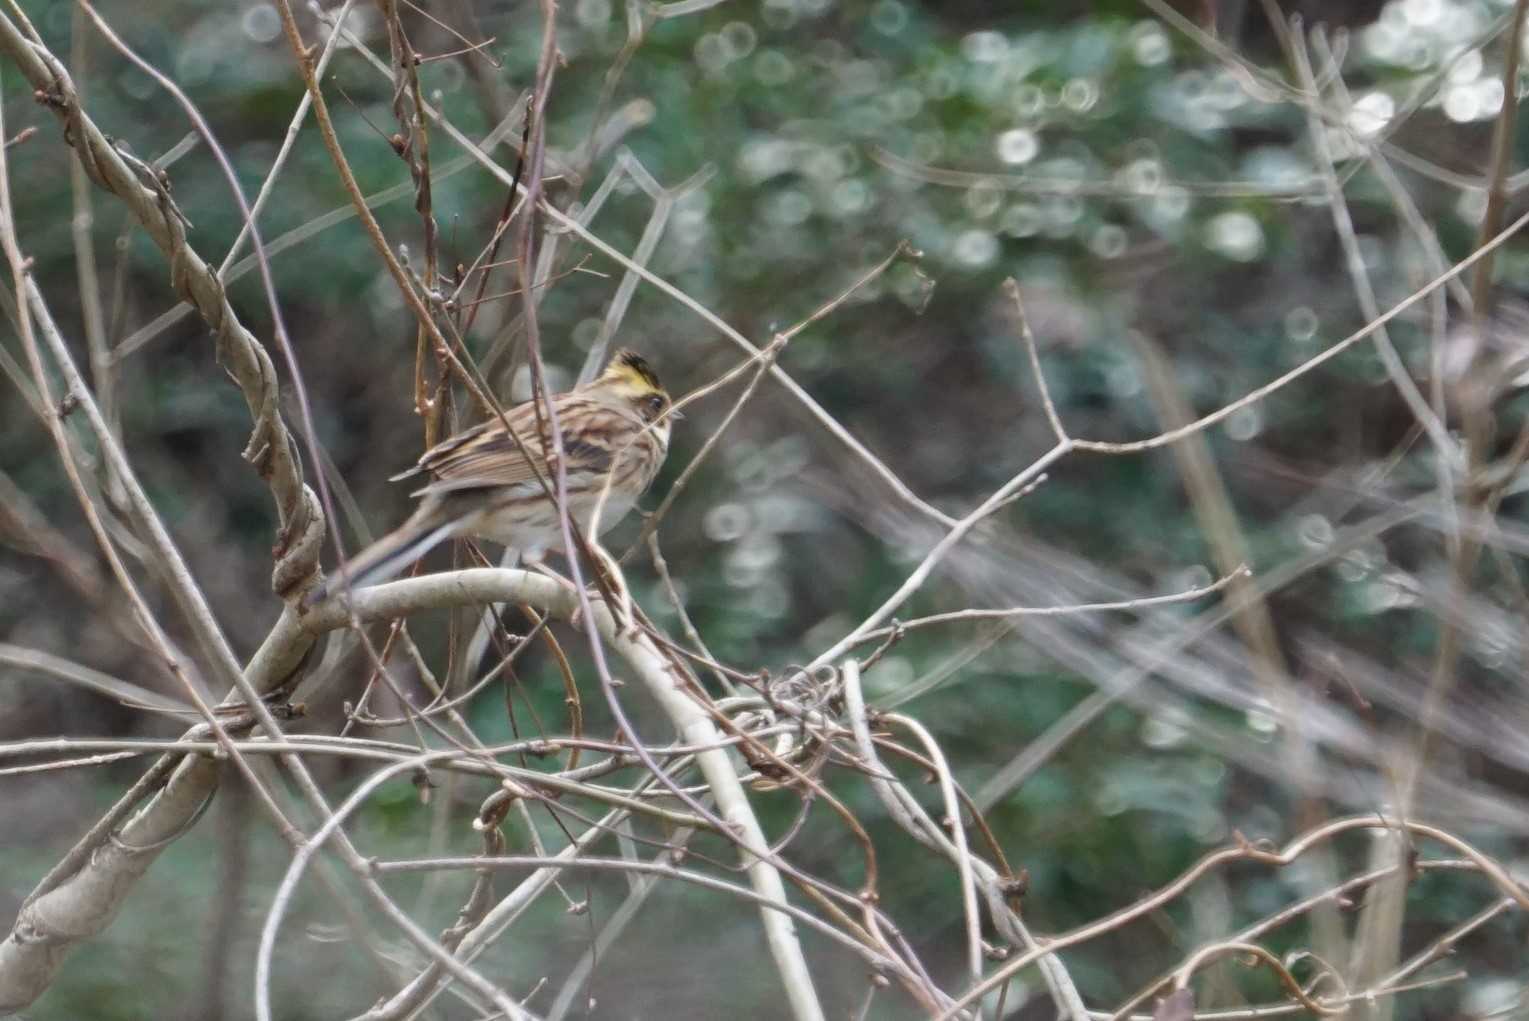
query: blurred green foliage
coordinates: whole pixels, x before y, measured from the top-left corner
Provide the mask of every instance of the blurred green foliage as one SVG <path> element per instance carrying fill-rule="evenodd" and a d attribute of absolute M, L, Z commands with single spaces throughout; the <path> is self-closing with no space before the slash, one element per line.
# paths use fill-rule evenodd
<path fill-rule="evenodd" d="M 600 110 L 608 73 L 628 40 L 626 12 L 607 0 L 578 0 L 559 8 L 559 60 L 547 127 L 554 162 L 585 174 L 549 183 L 560 205 L 589 200 L 623 145 L 666 186 L 711 164 L 717 176 L 677 206 L 651 267 L 759 343 L 810 313 L 906 240 L 918 250 L 790 344 L 781 365 L 918 493 L 954 513 L 973 507 L 1052 442 L 1001 280 L 1020 281 L 1057 407 L 1075 436 L 1130 440 L 1162 429 L 1132 330 L 1152 339 L 1192 411 L 1206 414 L 1298 365 L 1361 324 L 1299 106 L 1255 97 L 1242 77 L 1133 2 L 991 5 L 865 0 L 747 0 L 653 23 Z M 1205 435 L 1259 571 L 1318 560 L 1269 602 L 1295 671 L 1321 674 L 1302 642 L 1317 633 L 1403 676 L 1426 673 L 1439 621 L 1420 593 L 1445 570 L 1441 542 L 1426 526 L 1347 541 L 1352 514 L 1429 491 L 1433 457 L 1367 344 Z M 768 383 L 677 506 L 660 536 L 696 627 L 723 662 L 777 673 L 829 646 L 893 591 L 937 534 Z M 1029 920 L 1045 933 L 1089 922 L 1166 881 L 1237 831 L 1278 840 L 1292 835 L 1307 796 L 1126 701 L 1109 709 L 992 808 L 988 820 L 1013 864 L 1030 870 Z M 1173 591 L 1206 581 L 1211 554 L 1173 452 L 1069 458 L 901 614 Z M 274 519 L 265 488 L 238 458 L 249 423 L 242 401 L 216 370 L 204 327 L 188 317 L 119 362 L 122 433 L 241 651 L 253 649 L 279 610 L 266 591 Z M 410 408 L 415 326 L 351 217 L 273 258 L 277 287 L 323 443 L 375 533 L 401 517 L 408 499 L 384 480 L 418 455 L 422 434 Z M 1508 6 L 1503 0 L 1396 0 L 1309 8 L 1342 28 L 1350 127 L 1466 173 L 1481 173 L 1500 93 L 1501 41 L 1471 49 Z M 32 1017 L 188 1017 L 208 964 L 192 951 L 226 876 L 217 809 L 154 868 L 113 929 L 76 955 Z M 302 93 L 272 7 L 160 1 L 149 12 L 102 9 L 133 46 L 191 93 L 254 195 Z M 748 909 L 687 888 L 659 898 L 638 922 L 654 938 L 615 948 L 596 969 L 594 1017 L 671 1017 L 673 960 L 695 960 L 698 973 L 684 1016 L 783 1017 L 775 977 Z M 1108 680 L 1083 670 L 1024 625 L 909 708 L 944 741 L 958 776 L 973 790 Z M 1247 867 L 1151 920 L 1066 959 L 1094 1006 L 1119 1001 L 1210 935 L 1219 895 L 1242 925 L 1313 889 L 1308 879 Z M 487 134 L 533 76 L 539 28 L 536 4 L 449 4 L 432 12 L 485 50 L 421 66 L 424 93 L 472 138 Z M 10 154 L 23 239 L 57 311 L 78 337 L 68 158 L 54 123 L 5 66 L 6 132 L 36 123 L 41 134 Z M 957 877 L 902 835 L 852 774 L 839 786 L 880 850 L 885 907 L 948 988 L 962 983 Z M 276 964 L 283 1019 L 347 1017 L 384 988 L 317 892 L 289 917 Z M 151 666 L 82 619 L 44 561 L 0 553 L 0 633 L 159 686 Z M 145 159 L 168 152 L 189 130 L 173 103 L 96 37 L 77 69 L 91 116 Z M 346 46 L 324 79 L 349 160 L 369 195 L 409 181 L 392 147 L 391 83 Z M 95 194 L 93 229 L 118 342 L 174 303 L 163 261 L 108 197 Z M 548 356 L 569 382 L 594 338 L 622 268 L 568 241 L 539 313 Z M 587 918 L 549 897 L 526 928 L 547 937 L 503 949 L 495 963 L 525 991 L 543 974 L 556 982 L 625 895 L 624 881 L 602 875 L 569 883 Z M 620 338 L 649 352 L 678 391 L 704 384 L 738 356 L 697 317 L 650 287 L 639 287 Z M 1350 141 L 1340 166 L 1368 268 L 1384 309 L 1434 274 Z M 5 854 L 5 891 L 17 901 L 133 773 L 128 769 L 51 779 L 58 798 Z M 433 127 L 434 205 L 444 264 L 469 263 L 492 231 L 505 189 L 452 145 Z M 0 676 L 7 736 L 175 733 L 178 726 Z M 371 801 L 357 836 L 395 856 L 477 850 L 464 822 L 484 785 L 447 782 L 459 812 L 438 845 L 412 785 L 400 780 Z M 61 475 L 22 401 L 0 402 L 0 467 L 84 549 L 90 548 Z M 309 123 L 259 224 L 268 243 L 348 203 Z M 1494 981 L 1523 981 L 1522 922 L 1497 922 L 1467 948 L 1475 984 L 1397 1001 L 1397 1016 L 1422 1018 L 1490 1004 Z M 251 945 L 288 852 L 257 817 L 252 826 L 225 1016 L 248 1017 Z M 198 145 L 168 169 L 199 252 L 220 260 L 242 223 L 208 151 Z M 969 645 L 979 632 L 962 623 L 907 636 L 866 678 L 871 695 L 891 696 Z M 1469 253 L 1482 215 L 1481 195 L 1403 170 L 1414 199 L 1451 259 Z M 1453 875 L 1427 875 L 1410 890 L 1409 946 L 1480 906 L 1480 891 Z M 864 878 L 858 850 L 818 807 L 791 849 L 801 866 L 852 887 Z M 515 728 L 561 728 L 563 690 L 551 662 L 534 653 L 517 678 Z M 1288 72 L 1258 4 L 1223 4 L 1219 38 L 1278 76 Z M 1468 690 L 1509 683 L 1520 641 L 1482 626 L 1465 650 Z M 396 884 L 427 929 L 449 926 L 469 880 L 458 875 Z M 598 215 L 592 229 L 621 251 L 635 249 L 652 203 L 628 183 Z M 859 1003 L 861 965 L 809 935 L 828 1003 L 841 1017 Z M 656 493 L 663 494 L 726 410 L 729 390 L 704 402 L 680 432 Z M 1145 618 L 1105 617 L 1071 625 L 1085 644 L 1165 631 L 1195 608 Z M 1281 740 L 1255 712 L 1205 701 L 1198 709 L 1269 758 Z M 421 267 L 419 219 L 408 191 L 376 211 L 388 236 Z M 368 673 L 358 658 L 315 705 L 314 729 L 331 729 Z M 1419 309 L 1391 331 L 1418 379 L 1429 374 L 1428 319 Z M 68 3 L 23 4 L 61 55 L 79 26 Z M 472 703 L 468 718 L 486 742 L 513 737 L 501 690 Z M 272 334 L 256 273 L 229 283 L 240 313 L 262 338 Z M 630 570 L 638 601 L 666 628 L 679 623 L 650 569 Z M 469 344 L 482 356 L 511 325 L 516 300 L 491 307 Z M 1517 297 L 1529 256 L 1517 245 L 1497 257 L 1502 294 Z M 415 47 L 428 57 L 463 44 L 411 13 Z M 414 629 L 431 662 L 444 663 L 448 628 L 431 618 Z M 768 831 L 792 825 L 798 798 L 761 795 Z M 1266 976 L 1217 971 L 1252 1002 L 1278 993 Z M 359 4 L 350 25 L 372 48 L 387 48 L 376 11 Z M 1246 657 L 1210 662 L 1232 686 L 1255 690 Z M 1333 812 L 1379 807 L 1382 788 L 1331 801 Z M 611 730 L 594 689 L 585 691 L 589 733 Z M 344 791 L 364 770 L 325 762 L 324 778 Z M 1405 125 L 1390 118 L 1436 79 L 1439 86 Z M 914 1016 L 896 993 L 885 993 L 871 1016 Z M 633 699 L 639 730 L 659 740 L 665 724 Z M 1299 925 L 1270 941 L 1277 950 L 1310 943 Z M 1494 852 L 1523 851 L 1508 834 L 1486 834 Z M 442 1001 L 438 1017 L 472 1017 L 461 1002 Z M 499 269 L 489 293 L 512 290 L 514 273 Z M 1406 717 L 1381 705 L 1377 729 Z M 585 168 L 590 138 L 608 142 Z M 1232 181 L 1244 194 L 1202 194 Z"/>

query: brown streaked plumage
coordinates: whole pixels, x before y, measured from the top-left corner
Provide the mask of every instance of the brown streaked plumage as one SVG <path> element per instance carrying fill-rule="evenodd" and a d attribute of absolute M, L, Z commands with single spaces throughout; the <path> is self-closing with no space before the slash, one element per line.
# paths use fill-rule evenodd
<path fill-rule="evenodd" d="M 304 600 L 308 606 L 323 601 L 343 587 L 345 574 L 356 588 L 391 578 L 441 542 L 456 537 L 483 537 L 533 554 L 562 545 L 559 515 L 547 492 L 555 491 L 557 470 L 549 422 L 533 401 L 508 409 L 503 420 L 496 418 L 452 436 L 426 452 L 414 467 L 394 479 L 425 475 L 430 480 L 415 494 L 423 500 L 407 522 L 348 560 L 343 574 L 333 573 Z M 601 376 L 587 385 L 553 397 L 566 458 L 569 512 L 580 527 L 593 537 L 592 520 L 597 512 L 599 533 L 621 520 L 654 478 L 666 457 L 672 417 L 670 398 L 646 361 L 631 350 L 619 350 Z M 507 421 L 519 443 L 505 431 Z"/>

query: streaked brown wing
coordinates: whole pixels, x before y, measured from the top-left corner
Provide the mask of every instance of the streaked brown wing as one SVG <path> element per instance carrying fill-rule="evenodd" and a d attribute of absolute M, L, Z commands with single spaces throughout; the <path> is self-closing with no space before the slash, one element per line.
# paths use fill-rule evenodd
<path fill-rule="evenodd" d="M 474 426 L 447 438 L 425 452 L 413 467 L 390 477 L 389 481 L 400 481 L 428 471 L 433 471 L 436 464 L 448 459 L 455 453 L 479 440 L 487 433 L 501 425 L 496 420 Z M 509 418 L 517 408 L 510 411 Z"/>
<path fill-rule="evenodd" d="M 535 412 L 528 403 L 515 406 L 506 412 L 505 419 L 515 431 L 525 449 L 525 453 L 505 431 L 503 422 L 497 416 L 448 438 L 430 449 L 421 457 L 415 470 L 432 475 L 430 490 L 473 488 L 480 486 L 511 485 L 535 481 L 538 470 L 546 477 L 546 468 L 541 457 L 542 444 L 537 437 Z"/>
<path fill-rule="evenodd" d="M 531 405 L 525 403 L 510 410 L 506 417 L 520 439 L 520 445 L 505 432 L 501 421 L 492 420 L 451 437 L 424 454 L 416 470 L 430 473 L 434 478 L 426 490 L 438 492 L 496 486 L 537 485 L 538 474 L 550 483 L 556 472 L 555 462 L 543 457 L 543 451 L 551 446 L 550 431 L 544 428 L 538 437 L 536 415 Z M 557 399 L 558 418 L 563 430 L 563 443 L 572 467 L 605 471 L 610 465 L 609 443 L 597 441 L 626 426 L 621 415 L 598 403 L 566 394 Z"/>
<path fill-rule="evenodd" d="M 434 476 L 430 489 L 436 490 L 492 486 L 512 486 L 524 483 L 535 483 L 539 473 L 542 478 L 550 479 L 555 468 L 550 468 L 542 456 L 542 443 L 532 435 L 518 432 L 525 451 L 500 428 L 493 428 L 422 466 Z"/>

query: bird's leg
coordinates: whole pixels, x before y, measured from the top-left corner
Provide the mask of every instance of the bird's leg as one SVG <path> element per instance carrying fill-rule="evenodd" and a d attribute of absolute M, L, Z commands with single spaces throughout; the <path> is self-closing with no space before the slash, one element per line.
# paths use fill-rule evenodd
<path fill-rule="evenodd" d="M 633 610 L 631 593 L 614 558 L 600 544 L 591 542 L 588 547 L 595 569 L 600 572 L 601 577 L 616 597 L 616 605 L 610 607 L 617 635 L 623 636 L 636 631 L 636 620 Z M 576 628 L 582 629 L 582 606 L 576 603 L 569 617 L 569 623 Z M 532 563 L 531 567 L 549 576 L 565 582 L 570 581 L 553 571 L 543 563 Z"/>
<path fill-rule="evenodd" d="M 636 620 L 633 610 L 631 593 L 615 560 L 598 542 L 590 542 L 589 549 L 597 569 L 601 572 L 605 581 L 616 597 L 617 605 L 610 607 L 618 636 L 625 636 L 636 631 Z"/>

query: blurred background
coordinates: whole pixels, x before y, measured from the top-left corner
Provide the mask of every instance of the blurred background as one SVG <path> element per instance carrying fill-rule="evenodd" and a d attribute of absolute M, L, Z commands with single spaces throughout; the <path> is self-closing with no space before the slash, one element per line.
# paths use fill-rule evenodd
<path fill-rule="evenodd" d="M 661 227 L 648 266 L 760 345 L 844 291 L 906 242 L 914 249 L 787 345 L 780 366 L 924 501 L 959 518 L 1054 445 L 1005 278 L 1017 280 L 1057 411 L 1074 437 L 1141 440 L 1227 405 L 1327 349 L 1474 251 L 1483 226 L 1512 38 L 1510 0 L 1090 2 L 1081 4 L 815 0 L 646 5 L 570 0 L 558 8 L 559 61 L 547 115 L 549 195 L 564 210 L 603 199 L 589 229 L 624 253 Z M 910 631 L 866 671 L 867 696 L 930 727 L 1014 866 L 1029 870 L 1025 918 L 1041 934 L 1073 928 L 1125 905 L 1239 835 L 1283 841 L 1327 817 L 1407 809 L 1524 868 L 1529 810 L 1521 428 L 1529 248 L 1513 239 L 1495 253 L 1491 291 L 1417 302 L 1389 324 L 1389 343 L 1442 429 L 1432 436 L 1370 340 L 1180 443 L 1118 456 L 1076 451 L 955 549 L 899 618 L 974 607 L 1055 606 L 1180 593 L 1250 564 L 1254 578 L 1230 595 L 1140 611 L 953 623 Z M 21 240 L 41 287 L 86 362 L 77 241 L 92 241 L 109 348 L 110 410 L 143 479 L 240 655 L 252 654 L 282 609 L 269 584 L 275 518 L 267 488 L 241 458 L 250 419 L 200 320 L 177 307 L 164 259 L 110 196 L 95 192 L 81 220 L 59 125 L 9 63 L 0 69 L 7 135 L 39 129 L 7 152 Z M 766 379 L 657 533 L 688 615 L 715 658 L 749 673 L 809 662 L 879 606 L 945 531 Z M 352 551 L 408 514 L 408 486 L 387 483 L 425 448 L 413 396 L 416 325 L 363 233 L 310 120 L 260 221 L 317 432 Z M 110 930 L 75 953 L 30 1018 L 251 1018 L 253 945 L 290 851 L 231 782 L 200 823 L 155 864 Z M 25 360 L 8 326 L 0 417 L 0 632 L 6 649 L 42 650 L 179 698 L 139 648 L 43 428 L 15 384 Z M 653 895 L 625 939 L 601 954 L 571 1018 L 787 1017 L 752 906 L 684 887 Z M 100 14 L 194 99 L 253 196 L 266 177 L 304 88 L 271 4 L 104 3 Z M 106 132 L 166 171 L 198 252 L 220 262 L 243 224 L 226 182 L 176 106 L 65 3 L 20 0 Z M 1390 844 L 1346 837 L 1320 867 L 1220 869 L 1161 912 L 1064 955 L 1090 1007 L 1108 1011 L 1199 946 L 1374 864 Z M 444 0 L 404 11 L 425 98 L 474 140 L 516 114 L 534 74 L 541 22 L 537 4 Z M 141 769 L 130 762 L 1 778 L 0 913 L 6 917 Z M 884 906 L 945 989 L 965 986 L 957 874 L 894 827 L 862 778 L 845 769 L 832 782 L 877 842 Z M 354 41 L 341 41 L 323 82 L 346 153 L 391 243 L 419 264 L 422 230 L 408 168 L 394 149 L 393 85 Z M 388 991 L 322 895 L 311 895 L 289 914 L 274 965 L 279 1018 L 351 1017 Z M 1405 1019 L 1525 1016 L 1529 969 L 1523 917 L 1505 912 L 1471 932 L 1431 974 L 1468 973 L 1358 1010 Z M 0 660 L 0 738 L 175 737 L 187 723 L 23 668 Z M 543 899 L 490 963 L 516 993 L 563 979 L 628 891 L 624 877 L 595 874 Z M 615 298 L 623 267 L 563 234 L 538 307 L 553 387 L 572 386 Z M 407 779 L 382 787 L 352 830 L 379 857 L 477 851 L 470 817 L 491 783 L 455 778 L 425 807 Z M 737 364 L 741 352 L 691 310 L 646 284 L 637 287 L 614 340 L 647 354 L 673 393 L 695 389 Z M 491 235 L 507 189 L 432 129 L 433 204 L 443 265 L 470 264 Z M 566 730 L 557 664 L 538 646 L 462 710 L 484 741 Z M 1403 959 L 1496 897 L 1479 875 L 1428 872 L 1404 889 Z M 467 342 L 507 401 L 527 396 L 519 296 L 484 303 Z M 352 645 L 331 638 L 299 732 L 336 733 L 370 672 Z M 816 806 L 788 845 L 793 864 L 853 888 L 863 866 L 834 815 Z M 866 989 L 863 963 L 811 934 L 804 937 L 830 1016 L 851 1017 Z M 732 405 L 734 387 L 691 407 L 645 507 L 651 511 Z M 430 932 L 451 925 L 471 878 L 458 873 L 388 885 Z M 1197 984 L 1199 1007 L 1233 1009 L 1281 995 L 1270 974 L 1227 963 Z M 227 277 L 233 304 L 289 380 L 255 271 L 244 260 Z M 1365 907 L 1361 896 L 1322 933 L 1302 919 L 1268 937 L 1273 950 L 1345 945 Z M 670 634 L 682 624 L 641 552 L 626 567 L 637 602 Z M 586 692 L 587 732 L 613 733 L 577 634 L 558 628 Z M 463 622 L 439 613 L 410 625 L 427 660 L 441 665 Z M 1050 1018 L 1056 1011 L 1032 970 L 1015 979 L 1005 1005 L 1012 1016 Z M 312 765 L 338 800 L 372 769 L 337 756 Z M 794 825 L 801 799 L 785 790 L 755 796 L 772 835 Z M 346 20 L 357 41 L 387 57 L 384 21 L 363 3 Z M 132 562 L 177 639 L 195 647 L 152 568 Z M 1303 104 L 1291 46 L 1309 52 L 1323 102 Z M 1415 796 L 1401 800 L 1423 717 L 1433 732 Z M 876 997 L 869 1017 L 921 1017 L 895 990 Z M 633 694 L 634 721 L 657 741 L 668 725 Z M 382 958 L 416 964 L 412 948 L 380 929 Z M 1441 464 L 1439 438 L 1470 449 L 1469 469 Z M 428 1017 L 485 1016 L 448 995 Z M 513 172 L 518 125 L 489 153 Z M 659 226 L 645 177 L 674 192 Z M 354 733 L 408 742 L 409 728 L 361 726 Z M 606 539 L 619 552 L 637 535 L 635 515 Z M 1523 211 L 1510 176 L 1501 228 Z M 489 296 L 518 286 L 508 265 L 488 283 Z M 1507 152 L 1509 172 L 1527 165 L 1522 132 Z M 698 837 L 696 848 L 731 861 L 723 841 Z M 299 10 L 309 43 L 324 29 Z M 115 526 L 132 561 L 131 522 Z"/>

